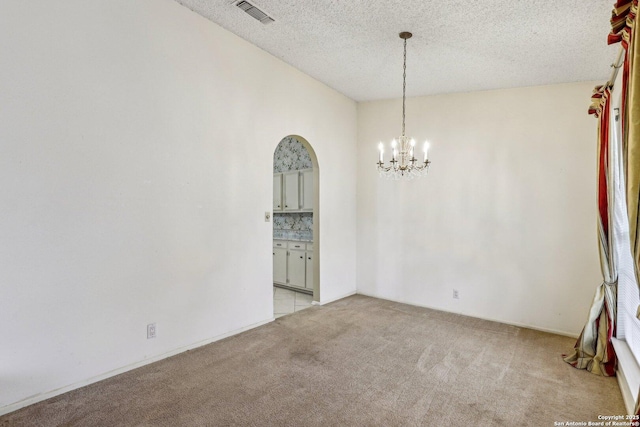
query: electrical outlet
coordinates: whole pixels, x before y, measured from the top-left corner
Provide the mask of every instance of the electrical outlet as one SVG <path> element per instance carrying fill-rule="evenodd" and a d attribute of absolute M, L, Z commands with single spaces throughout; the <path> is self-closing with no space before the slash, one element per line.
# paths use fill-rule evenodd
<path fill-rule="evenodd" d="M 265 212 L 265 222 L 270 222 L 271 216 L 271 212 Z"/>
<path fill-rule="evenodd" d="M 147 325 L 147 339 L 155 338 L 156 336 L 156 324 L 154 323 L 152 323 Z"/>
<path fill-rule="evenodd" d="M 459 299 L 459 293 L 457 289 L 453 289 L 453 298 L 455 299 Z"/>

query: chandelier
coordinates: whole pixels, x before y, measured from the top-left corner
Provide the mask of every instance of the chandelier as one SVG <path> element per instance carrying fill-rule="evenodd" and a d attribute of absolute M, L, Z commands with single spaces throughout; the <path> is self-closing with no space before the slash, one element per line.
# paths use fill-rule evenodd
<path fill-rule="evenodd" d="M 379 160 L 377 164 L 377 168 L 380 175 L 388 178 L 397 179 L 410 179 L 423 176 L 427 174 L 431 162 L 428 159 L 428 153 L 429 143 L 425 141 L 423 152 L 423 161 L 419 162 L 414 155 L 414 151 L 416 143 L 414 139 L 405 136 L 406 73 L 406 51 L 407 39 L 412 38 L 412 33 L 408 32 L 401 32 L 398 36 L 404 40 L 403 86 L 402 115 L 402 131 L 401 136 L 391 141 L 391 159 L 388 166 L 384 163 L 384 147 L 381 141 L 379 145 Z"/>

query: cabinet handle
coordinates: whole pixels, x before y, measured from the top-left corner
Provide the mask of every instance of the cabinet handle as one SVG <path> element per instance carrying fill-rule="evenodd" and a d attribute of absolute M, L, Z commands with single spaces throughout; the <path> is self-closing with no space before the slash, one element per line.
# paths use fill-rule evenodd
<path fill-rule="evenodd" d="M 303 259 L 303 256 L 300 256 L 300 259 Z"/>
<path fill-rule="evenodd" d="M 309 257 L 308 260 L 311 260 L 311 257 Z"/>

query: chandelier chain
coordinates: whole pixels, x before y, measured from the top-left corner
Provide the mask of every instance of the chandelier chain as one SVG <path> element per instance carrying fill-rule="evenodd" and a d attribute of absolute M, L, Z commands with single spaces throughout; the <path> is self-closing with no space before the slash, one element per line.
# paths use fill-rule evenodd
<path fill-rule="evenodd" d="M 402 136 L 405 136 L 405 110 L 406 88 L 406 51 L 407 40 L 405 37 L 404 42 L 404 47 L 403 70 L 403 99 L 402 122 Z"/>

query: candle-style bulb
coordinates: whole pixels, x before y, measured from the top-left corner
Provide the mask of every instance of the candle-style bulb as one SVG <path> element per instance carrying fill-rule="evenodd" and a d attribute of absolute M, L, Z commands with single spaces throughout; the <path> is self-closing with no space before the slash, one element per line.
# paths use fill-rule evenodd
<path fill-rule="evenodd" d="M 424 145 L 424 161 L 426 162 L 428 159 L 428 152 L 430 145 L 428 141 L 426 141 Z"/>

